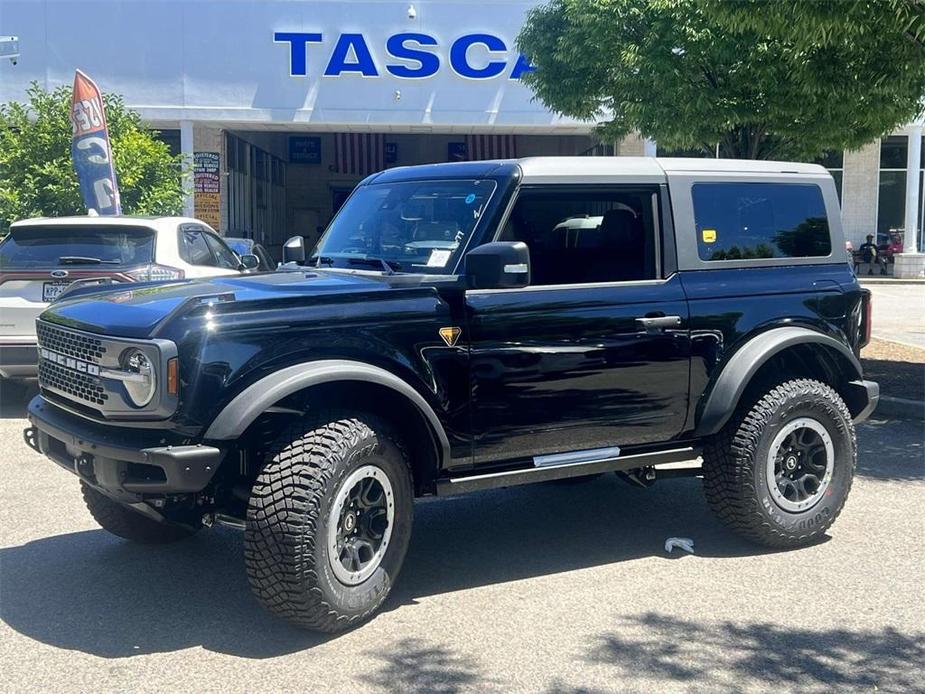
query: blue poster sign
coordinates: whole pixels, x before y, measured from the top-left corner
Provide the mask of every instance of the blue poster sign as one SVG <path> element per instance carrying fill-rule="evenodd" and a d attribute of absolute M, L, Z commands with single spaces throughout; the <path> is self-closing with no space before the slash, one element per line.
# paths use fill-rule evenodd
<path fill-rule="evenodd" d="M 289 161 L 292 163 L 315 164 L 321 164 L 321 137 L 315 136 L 289 136 Z"/>

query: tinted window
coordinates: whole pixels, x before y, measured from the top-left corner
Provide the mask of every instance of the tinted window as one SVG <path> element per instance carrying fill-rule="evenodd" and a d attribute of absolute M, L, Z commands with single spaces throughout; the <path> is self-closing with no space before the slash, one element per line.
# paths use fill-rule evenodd
<path fill-rule="evenodd" d="M 240 265 L 240 260 L 227 246 L 220 238 L 211 233 L 205 232 L 204 236 L 216 260 L 216 265 L 223 268 L 230 269 L 237 269 Z"/>
<path fill-rule="evenodd" d="M 181 257 L 187 262 L 193 265 L 206 266 L 216 266 L 216 262 L 206 241 L 203 232 L 191 230 L 185 230 L 180 232 L 181 244 Z"/>
<path fill-rule="evenodd" d="M 154 259 L 154 231 L 140 227 L 122 227 L 110 226 L 102 227 L 49 225 L 14 228 L 0 245 L 0 268 L 56 267 L 60 265 L 138 265 L 151 263 Z"/>
<path fill-rule="evenodd" d="M 692 190 L 697 239 L 700 259 L 708 261 L 771 258 L 825 257 L 831 253 L 829 230 L 821 188 L 812 184 L 763 183 L 697 183 Z"/>
<path fill-rule="evenodd" d="M 655 190 L 624 189 L 623 190 L 568 192 L 560 190 L 539 190 L 522 192 L 498 240 L 503 241 L 523 241 L 529 246 L 531 259 L 531 284 L 536 285 L 550 285 L 644 280 L 656 278 L 655 229 Z"/>

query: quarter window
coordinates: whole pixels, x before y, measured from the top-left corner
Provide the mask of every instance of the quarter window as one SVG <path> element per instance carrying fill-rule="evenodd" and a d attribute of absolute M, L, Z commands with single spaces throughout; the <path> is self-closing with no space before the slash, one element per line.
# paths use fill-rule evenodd
<path fill-rule="evenodd" d="M 529 246 L 531 260 L 531 284 L 536 285 L 553 285 L 647 280 L 656 278 L 656 227 L 657 201 L 655 189 L 628 188 L 578 192 L 546 189 L 526 190 L 521 193 L 498 239 L 502 241 L 523 241 Z"/>
<path fill-rule="evenodd" d="M 706 261 L 778 258 L 825 257 L 831 255 L 831 242 L 824 201 L 819 186 L 811 184 L 767 183 L 697 183 L 692 188 L 693 202 L 699 257 Z"/>

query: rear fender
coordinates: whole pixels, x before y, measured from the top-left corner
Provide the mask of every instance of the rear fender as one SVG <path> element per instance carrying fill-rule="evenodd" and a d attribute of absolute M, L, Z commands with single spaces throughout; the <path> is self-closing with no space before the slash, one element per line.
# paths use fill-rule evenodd
<path fill-rule="evenodd" d="M 862 380 L 862 367 L 857 357 L 847 346 L 832 337 L 804 327 L 788 326 L 769 330 L 751 339 L 732 356 L 715 379 L 705 399 L 699 408 L 695 436 L 707 436 L 718 432 L 731 417 L 750 382 L 758 371 L 776 354 L 793 347 L 806 344 L 819 345 L 837 354 L 847 366 L 848 374 L 845 385 Z M 858 389 L 851 388 L 852 394 Z"/>

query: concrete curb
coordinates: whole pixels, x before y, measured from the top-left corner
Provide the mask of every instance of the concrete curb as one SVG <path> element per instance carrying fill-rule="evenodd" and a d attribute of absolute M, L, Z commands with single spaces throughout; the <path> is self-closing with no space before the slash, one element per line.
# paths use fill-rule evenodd
<path fill-rule="evenodd" d="M 903 278 L 881 277 L 873 277 L 859 276 L 858 281 L 862 286 L 867 285 L 925 285 L 925 278 Z"/>
<path fill-rule="evenodd" d="M 925 421 L 925 401 L 891 397 L 887 396 L 881 396 L 878 404 L 871 416 L 874 417 L 880 416 L 891 417 L 921 421 Z"/>

